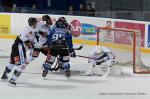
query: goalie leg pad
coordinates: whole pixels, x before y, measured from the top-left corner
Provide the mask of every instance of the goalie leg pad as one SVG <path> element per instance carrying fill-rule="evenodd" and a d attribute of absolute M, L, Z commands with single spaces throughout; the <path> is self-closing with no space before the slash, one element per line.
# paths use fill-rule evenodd
<path fill-rule="evenodd" d="M 98 75 L 106 75 L 107 74 L 108 75 L 110 71 L 109 69 L 111 66 L 111 60 L 108 60 L 104 62 L 100 65 L 96 65 L 95 70 L 95 74 Z"/>
<path fill-rule="evenodd" d="M 90 76 L 92 76 L 94 73 L 95 65 L 91 64 L 90 64 L 85 73 L 85 75 Z"/>

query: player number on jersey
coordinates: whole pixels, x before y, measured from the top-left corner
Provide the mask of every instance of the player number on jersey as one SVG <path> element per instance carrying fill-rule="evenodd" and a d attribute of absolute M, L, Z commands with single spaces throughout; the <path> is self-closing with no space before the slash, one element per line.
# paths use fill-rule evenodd
<path fill-rule="evenodd" d="M 54 34 L 52 38 L 54 40 L 58 40 L 58 39 L 63 37 L 63 35 L 61 34 Z"/>

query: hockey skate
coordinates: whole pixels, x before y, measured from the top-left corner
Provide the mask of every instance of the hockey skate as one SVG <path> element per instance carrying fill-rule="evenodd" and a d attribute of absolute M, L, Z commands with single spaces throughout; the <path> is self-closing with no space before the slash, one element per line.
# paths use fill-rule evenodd
<path fill-rule="evenodd" d="M 17 85 L 16 84 L 15 80 L 11 78 L 8 82 L 13 85 Z"/>
<path fill-rule="evenodd" d="M 8 79 L 7 75 L 5 74 L 7 73 L 4 73 L 1 78 L 2 81 L 7 81 Z"/>
<path fill-rule="evenodd" d="M 67 69 L 65 72 L 65 76 L 68 77 L 70 77 L 71 76 L 70 71 L 70 69 Z"/>
<path fill-rule="evenodd" d="M 44 79 L 47 75 L 48 74 L 48 70 L 43 70 L 42 77 L 44 77 Z"/>

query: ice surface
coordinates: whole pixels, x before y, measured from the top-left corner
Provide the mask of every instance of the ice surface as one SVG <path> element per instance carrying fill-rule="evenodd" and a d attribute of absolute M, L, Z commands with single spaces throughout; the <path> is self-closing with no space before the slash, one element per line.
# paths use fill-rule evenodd
<path fill-rule="evenodd" d="M 132 74 L 132 70 L 126 69 L 123 70 L 128 73 L 124 74 L 126 75 L 120 75 L 116 76 L 110 75 L 105 79 L 101 79 L 101 77 L 95 76 L 88 76 L 72 75 L 70 79 L 67 79 L 64 75 L 64 74 L 57 73 L 57 74 L 53 73 L 49 73 L 46 80 L 43 80 L 41 76 L 41 72 L 42 72 L 41 66 L 44 60 L 45 60 L 45 56 L 41 55 L 40 56 L 40 57 L 36 59 L 30 64 L 29 64 L 24 72 L 21 76 L 17 81 L 17 85 L 18 86 L 14 87 L 9 86 L 7 82 L 0 82 L 0 99 L 149 99 L 150 95 L 150 76 L 149 74 L 145 75 L 141 75 L 141 74 L 138 75 Z M 6 51 L 5 53 L 9 55 L 9 54 L 13 40 L 5 39 L 0 39 L 0 49 Z M 85 70 L 86 66 L 87 59 L 79 58 L 78 59 L 78 60 L 74 62 L 72 58 L 71 62 L 72 66 L 71 68 L 74 69 L 81 66 L 81 70 Z M 0 75 L 2 75 L 3 71 L 9 60 L 8 58 L 0 58 Z M 150 64 L 148 60 L 150 59 L 150 55 L 144 54 L 143 60 L 146 60 L 146 64 Z M 85 51 L 90 51 L 90 49 L 86 47 L 86 50 L 82 52 L 83 56 Z M 81 55 L 81 52 L 76 53 Z"/>

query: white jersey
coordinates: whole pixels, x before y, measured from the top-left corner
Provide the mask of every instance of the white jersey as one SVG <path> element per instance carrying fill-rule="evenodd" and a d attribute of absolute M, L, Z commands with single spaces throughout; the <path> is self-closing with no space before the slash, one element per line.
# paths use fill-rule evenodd
<path fill-rule="evenodd" d="M 47 26 L 45 21 L 40 21 L 39 23 L 38 21 L 37 28 L 38 33 L 41 32 L 42 32 L 46 35 L 48 35 L 50 28 L 50 26 Z M 42 47 L 42 45 L 46 42 L 47 38 L 46 36 L 41 36 L 43 35 L 38 34 L 39 38 L 39 40 L 35 42 L 35 47 Z"/>
<path fill-rule="evenodd" d="M 93 74 L 104 76 L 102 77 L 106 77 L 109 73 L 110 71 L 110 67 L 116 62 L 115 57 L 115 56 L 110 49 L 109 49 L 104 46 L 99 46 L 101 47 L 96 47 L 96 49 L 92 50 L 89 55 L 88 63 L 90 63 L 90 64 L 85 73 L 85 75 L 95 75 Z M 97 50 L 100 48 L 100 51 Z"/>
<path fill-rule="evenodd" d="M 99 62 L 110 60 L 113 62 L 114 60 L 115 62 L 115 56 L 110 49 L 107 48 L 103 46 L 101 46 L 102 52 L 99 54 L 97 54 L 95 50 L 92 50 L 89 55 L 89 57 L 90 57 L 88 61 L 90 62 L 88 63 L 91 63 L 95 65 Z"/>
<path fill-rule="evenodd" d="M 37 30 L 29 26 L 27 26 L 26 28 L 25 26 L 25 30 L 24 28 L 20 33 L 20 37 L 19 35 L 20 40 L 24 41 L 23 42 L 27 41 L 34 42 L 36 38 L 35 36 L 37 31 Z M 25 49 L 28 50 L 29 49 L 26 45 L 25 43 L 24 45 Z"/>
<path fill-rule="evenodd" d="M 33 28 L 29 26 L 27 26 L 22 32 L 21 30 L 20 37 L 20 38 L 23 42 L 28 40 L 32 42 L 35 40 L 35 34 L 36 36 L 35 32 L 36 34 L 36 29 Z"/>

